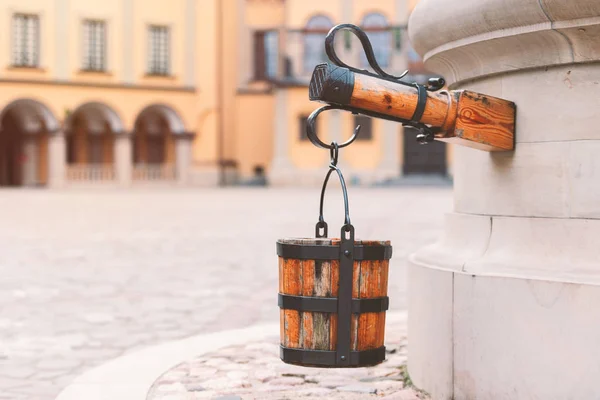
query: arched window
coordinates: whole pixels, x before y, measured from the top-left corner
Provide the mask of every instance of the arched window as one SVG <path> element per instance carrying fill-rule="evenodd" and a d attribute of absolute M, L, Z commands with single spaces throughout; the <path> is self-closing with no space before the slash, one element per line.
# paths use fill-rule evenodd
<path fill-rule="evenodd" d="M 311 73 L 316 65 L 327 61 L 327 57 L 325 52 L 324 45 L 325 37 L 329 30 L 333 27 L 333 23 L 327 16 L 321 15 L 314 16 L 308 21 L 304 30 L 304 55 L 303 60 L 304 72 Z"/>
<path fill-rule="evenodd" d="M 389 64 L 390 56 L 392 48 L 392 38 L 391 29 L 385 16 L 379 13 L 370 13 L 365 16 L 362 21 L 361 26 L 369 38 L 372 44 L 377 62 L 382 67 L 387 67 Z M 361 52 L 361 64 L 364 68 L 368 66 L 368 62 L 363 52 Z"/>

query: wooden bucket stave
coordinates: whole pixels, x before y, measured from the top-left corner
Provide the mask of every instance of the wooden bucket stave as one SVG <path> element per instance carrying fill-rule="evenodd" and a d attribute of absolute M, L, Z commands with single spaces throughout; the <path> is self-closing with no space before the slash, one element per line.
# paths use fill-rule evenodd
<path fill-rule="evenodd" d="M 352 367 L 372 365 L 379 363 L 385 358 L 384 337 L 385 325 L 385 311 L 388 305 L 387 290 L 389 263 L 391 256 L 390 241 L 354 241 L 354 261 L 352 265 L 352 303 L 353 311 L 348 329 L 350 329 L 350 362 L 340 366 L 335 358 L 338 336 L 337 302 L 340 273 L 340 264 L 339 253 L 340 239 L 285 239 L 278 241 L 281 338 L 282 359 L 286 362 L 299 365 L 329 367 Z M 324 251 L 318 252 L 317 246 L 322 246 Z M 314 311 L 314 308 L 328 312 Z M 315 303 L 315 298 L 322 300 Z"/>

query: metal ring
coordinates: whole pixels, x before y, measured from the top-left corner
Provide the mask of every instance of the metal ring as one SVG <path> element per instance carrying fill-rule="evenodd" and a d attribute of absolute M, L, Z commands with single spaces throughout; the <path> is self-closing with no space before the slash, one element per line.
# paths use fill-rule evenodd
<path fill-rule="evenodd" d="M 332 145 L 327 144 L 320 140 L 316 134 L 316 118 L 324 111 L 335 109 L 336 110 L 346 110 L 346 108 L 342 106 L 330 105 L 326 105 L 312 112 L 307 119 L 306 133 L 309 140 L 316 146 L 325 149 L 332 149 Z M 355 129 L 353 134 L 348 140 L 343 143 L 338 145 L 338 148 L 342 148 L 349 145 L 355 141 L 360 131 L 360 124 Z"/>

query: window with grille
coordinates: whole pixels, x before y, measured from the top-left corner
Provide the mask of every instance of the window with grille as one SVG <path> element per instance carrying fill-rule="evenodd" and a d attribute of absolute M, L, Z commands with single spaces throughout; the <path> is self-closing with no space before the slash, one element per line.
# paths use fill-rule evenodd
<path fill-rule="evenodd" d="M 13 65 L 24 67 L 37 67 L 39 64 L 39 19 L 37 15 L 19 14 L 14 14 L 13 19 Z"/>
<path fill-rule="evenodd" d="M 106 26 L 104 21 L 86 20 L 83 25 L 83 69 L 90 71 L 104 71 L 106 67 L 105 62 L 106 40 Z"/>
<path fill-rule="evenodd" d="M 256 31 L 254 34 L 254 79 L 259 80 L 270 79 L 276 77 L 278 64 L 278 35 L 277 31 Z"/>
<path fill-rule="evenodd" d="M 357 140 L 371 140 L 373 136 L 372 129 L 372 120 L 370 117 L 362 115 L 354 115 L 354 126 L 361 125 L 360 131 L 357 137 Z"/>
<path fill-rule="evenodd" d="M 170 71 L 170 49 L 169 28 L 165 26 L 158 26 L 154 25 L 149 27 L 149 42 L 148 73 L 152 75 L 169 75 Z"/>

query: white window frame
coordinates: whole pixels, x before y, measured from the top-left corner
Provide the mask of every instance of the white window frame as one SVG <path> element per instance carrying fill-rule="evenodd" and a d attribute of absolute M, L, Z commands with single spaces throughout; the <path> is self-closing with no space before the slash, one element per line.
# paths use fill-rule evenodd
<path fill-rule="evenodd" d="M 83 20 L 82 25 L 82 70 L 86 71 L 105 72 L 107 68 L 107 41 L 108 43 L 107 21 L 100 19 L 96 19 L 88 18 Z M 96 54 L 91 54 L 92 48 L 91 50 L 92 44 L 96 44 L 94 52 Z M 93 43 L 92 42 L 91 34 L 93 34 L 95 39 Z M 95 27 L 97 31 L 92 32 Z M 99 36 L 99 43 L 98 45 L 98 34 Z"/>
<path fill-rule="evenodd" d="M 11 30 L 12 34 L 11 41 L 11 62 L 13 66 L 25 68 L 39 68 L 41 56 L 40 52 L 41 30 L 40 15 L 32 13 L 17 13 L 12 14 L 11 23 Z M 23 29 L 23 23 L 33 23 L 34 32 L 29 31 L 29 28 Z M 19 26 L 17 26 L 19 20 L 21 20 Z M 22 42 L 27 41 L 27 43 Z"/>
<path fill-rule="evenodd" d="M 171 58 L 172 54 L 171 41 L 171 29 L 169 25 L 149 24 L 147 31 L 148 38 L 147 41 L 148 45 L 147 58 L 147 71 L 148 75 L 171 76 Z"/>

